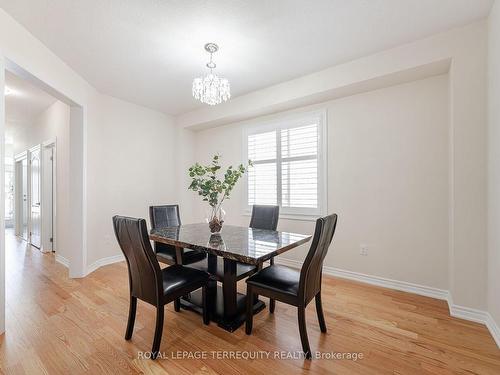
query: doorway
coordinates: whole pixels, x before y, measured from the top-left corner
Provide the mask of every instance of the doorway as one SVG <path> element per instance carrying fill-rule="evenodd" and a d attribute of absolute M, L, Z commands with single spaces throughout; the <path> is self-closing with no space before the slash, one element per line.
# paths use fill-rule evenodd
<path fill-rule="evenodd" d="M 56 216 L 56 139 L 35 146 L 28 150 L 15 156 L 15 178 L 16 184 L 15 195 L 16 207 L 15 211 L 16 235 L 43 252 L 55 252 L 56 232 L 55 220 Z"/>
<path fill-rule="evenodd" d="M 28 167 L 27 152 L 22 152 L 24 153 L 15 156 L 15 233 L 25 241 L 29 241 L 29 228 L 28 226 L 29 222 L 28 199 Z"/>
<path fill-rule="evenodd" d="M 42 229 L 41 250 L 44 252 L 54 252 L 56 249 L 56 227 L 55 223 L 56 215 L 56 159 L 56 140 L 44 142 L 42 145 L 42 152 L 41 187 L 42 203 L 41 207 L 42 217 Z"/>
<path fill-rule="evenodd" d="M 59 153 L 60 158 L 63 162 L 63 173 L 58 175 L 65 175 L 64 184 L 60 191 L 72 199 L 62 199 L 63 203 L 60 207 L 59 223 L 69 235 L 59 237 L 58 242 L 59 260 L 56 254 L 56 260 L 69 267 L 69 277 L 84 277 L 87 271 L 86 234 L 86 188 L 84 176 L 86 116 L 86 96 L 79 95 L 82 91 L 74 90 L 74 86 L 65 86 L 71 97 L 66 96 L 43 81 L 43 77 L 38 78 L 0 52 L 0 140 L 4 139 L 7 126 L 9 122 L 9 113 L 12 109 L 11 102 L 18 99 L 31 97 L 18 95 L 15 89 L 10 91 L 10 95 L 6 95 L 5 84 L 9 85 L 5 76 L 11 74 L 23 79 L 33 86 L 37 87 L 70 107 L 69 112 L 68 128 L 71 127 L 71 133 L 63 139 L 66 145 L 60 148 L 65 154 Z M 30 184 L 29 159 L 16 165 L 20 171 L 19 175 L 24 177 L 24 191 L 18 183 L 13 189 L 21 192 L 14 204 L 23 208 L 19 221 L 14 220 L 19 235 L 24 235 L 28 241 L 30 229 L 29 220 L 31 208 L 29 204 Z M 5 220 L 3 215 L 0 220 L 0 335 L 5 331 L 5 270 L 4 266 L 5 256 Z M 0 180 L 3 184 L 6 167 L 4 154 L 5 142 L 0 143 Z M 6 195 L 4 189 L 0 193 L 0 207 L 4 207 Z M 23 144 L 21 149 L 12 151 L 13 155 L 33 145 L 33 144 Z M 55 235 L 57 225 L 53 224 L 53 232 Z M 53 135 L 45 135 L 46 139 Z M 87 88 L 82 86 L 84 92 Z M 61 234 L 61 229 L 56 231 Z"/>
<path fill-rule="evenodd" d="M 29 207 L 30 205 L 29 222 L 29 241 L 31 245 L 39 249 L 41 248 L 41 193 L 41 153 L 40 146 L 38 145 L 29 150 L 30 192 Z"/>

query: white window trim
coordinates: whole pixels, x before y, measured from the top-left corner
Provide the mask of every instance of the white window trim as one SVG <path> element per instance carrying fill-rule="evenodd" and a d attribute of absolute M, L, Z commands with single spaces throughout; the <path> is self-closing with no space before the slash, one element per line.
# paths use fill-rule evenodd
<path fill-rule="evenodd" d="M 327 214 L 328 210 L 327 190 L 328 176 L 328 154 L 327 143 L 328 139 L 327 128 L 327 110 L 321 110 L 284 115 L 268 121 L 250 124 L 244 127 L 243 134 L 243 160 L 248 161 L 248 136 L 254 134 L 262 133 L 268 131 L 286 129 L 303 126 L 305 121 L 313 119 L 318 122 L 318 132 L 319 136 L 318 151 L 318 207 L 315 213 L 311 213 L 311 209 L 291 208 L 284 208 L 280 207 L 280 218 L 294 220 L 312 221 Z M 247 174 L 244 175 L 245 185 L 244 200 L 243 205 L 244 209 L 243 216 L 250 216 L 252 208 L 248 203 L 248 179 Z M 277 162 L 277 171 L 278 179 L 281 178 L 278 165 L 281 164 Z M 277 155 L 277 161 L 280 161 L 280 155 Z M 277 194 L 282 194 L 279 190 Z"/>

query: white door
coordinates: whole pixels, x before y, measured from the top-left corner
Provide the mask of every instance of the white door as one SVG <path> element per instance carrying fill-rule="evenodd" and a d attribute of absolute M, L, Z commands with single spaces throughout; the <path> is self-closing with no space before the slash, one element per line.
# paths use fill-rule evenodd
<path fill-rule="evenodd" d="M 21 197 L 22 201 L 21 202 L 21 219 L 22 235 L 21 235 L 24 240 L 29 241 L 29 224 L 28 226 L 29 221 L 28 194 L 29 194 L 28 187 L 28 161 L 26 158 L 22 160 L 21 175 L 22 182 Z"/>
<path fill-rule="evenodd" d="M 54 224 L 55 211 L 54 207 L 55 193 L 55 143 L 43 146 L 42 165 L 42 215 L 42 251 L 45 252 L 55 251 L 54 244 Z"/>
<path fill-rule="evenodd" d="M 30 166 L 31 174 L 30 179 L 31 191 L 30 232 L 30 243 L 37 248 L 41 248 L 41 161 L 40 148 L 32 149 L 30 153 Z"/>
<path fill-rule="evenodd" d="M 28 241 L 29 230 L 28 226 L 29 220 L 28 193 L 28 162 L 26 153 L 22 153 L 25 154 L 16 156 L 15 171 L 15 199 L 16 235 L 27 241 Z"/>

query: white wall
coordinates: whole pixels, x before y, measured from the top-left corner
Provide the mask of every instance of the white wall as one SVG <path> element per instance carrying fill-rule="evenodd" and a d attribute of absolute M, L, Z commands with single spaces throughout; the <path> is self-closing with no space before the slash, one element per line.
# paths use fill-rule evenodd
<path fill-rule="evenodd" d="M 163 114 L 100 94 L 81 77 L 4 11 L 0 9 L 0 138 L 3 147 L 4 123 L 3 108 L 3 79 L 5 67 L 14 65 L 31 74 L 33 79 L 52 95 L 71 105 L 70 116 L 70 170 L 78 178 L 69 178 L 70 199 L 68 207 L 70 218 L 66 232 L 67 241 L 60 241 L 60 251 L 69 254 L 68 259 L 78 265 L 71 274 L 82 277 L 95 260 L 121 254 L 112 234 L 111 215 L 116 214 L 127 214 L 147 217 L 147 204 L 172 201 L 172 195 L 179 187 L 173 151 L 182 148 L 174 138 L 180 134 L 175 130 L 170 117 Z M 3 269 L 4 254 L 3 241 L 0 241 L 0 334 L 3 330 L 5 275 Z M 83 122 L 76 127 L 75 115 L 82 115 Z M 3 208 L 4 192 L 0 191 L 0 208 Z M 0 165 L 0 182 L 3 182 L 3 161 Z M 83 173 L 73 166 L 83 165 Z M 3 218 L 0 218 L 0 231 L 3 230 Z"/>
<path fill-rule="evenodd" d="M 57 101 L 34 119 L 31 124 L 17 126 L 8 124 L 8 128 L 13 130 L 10 133 L 14 139 L 14 153 L 17 154 L 26 150 L 44 141 L 57 137 L 63 148 L 68 146 L 69 127 L 70 109 L 68 105 L 59 101 Z M 64 156 L 64 148 L 62 151 Z M 65 171 L 66 175 L 69 172 Z"/>
<path fill-rule="evenodd" d="M 448 76 L 443 75 L 340 99 L 312 107 L 327 109 L 328 141 L 328 213 L 339 213 L 339 223 L 334 245 L 324 261 L 327 266 L 444 289 L 448 289 Z M 269 116 L 253 120 L 202 131 L 196 133 L 196 160 L 208 162 L 215 152 L 222 153 L 224 163 L 240 163 L 243 153 L 243 128 L 269 120 Z M 226 206 L 228 222 L 248 225 L 249 217 L 243 215 L 245 183 L 241 183 Z M 312 234 L 315 222 L 280 219 L 279 229 Z M 308 246 L 284 253 L 281 257 L 296 260 L 303 260 Z M 369 244 L 369 257 L 359 256 L 359 244 Z M 205 205 L 192 193 L 197 203 L 199 219 L 203 216 Z M 311 106 L 297 111 L 310 110 Z M 270 116 L 278 118 L 284 114 Z"/>
<path fill-rule="evenodd" d="M 177 133 L 170 116 L 103 95 L 99 95 L 99 125 L 89 130 L 89 138 L 97 141 L 88 144 L 88 166 L 91 171 L 88 176 L 88 231 L 88 265 L 99 259 L 120 254 L 112 228 L 111 217 L 116 214 L 147 218 L 149 222 L 148 205 L 175 202 L 177 189 L 175 153 Z"/>
<path fill-rule="evenodd" d="M 4 186 L 5 170 L 4 160 L 5 130 L 5 102 L 4 98 L 5 76 L 4 66 L 5 62 L 3 56 L 0 55 L 0 186 Z M 5 234 L 5 215 L 0 215 L 0 295 L 0 334 L 5 331 L 5 240 L 4 242 Z M 5 194 L 4 189 L 0 189 L 0 212 L 4 212 L 5 200 Z"/>
<path fill-rule="evenodd" d="M 488 97 L 489 108 L 488 115 L 488 174 L 489 178 L 488 191 L 488 206 L 489 208 L 488 217 L 488 310 L 499 328 L 500 326 L 500 2 L 496 1 L 489 17 L 489 26 L 488 79 L 489 86 Z M 498 343 L 500 346 L 500 332 L 498 332 Z"/>
<path fill-rule="evenodd" d="M 325 97 L 350 85 L 388 76 L 444 60 L 451 61 L 449 89 L 450 137 L 450 181 L 449 284 L 455 303 L 481 309 L 486 308 L 486 152 L 486 79 L 485 75 L 487 26 L 485 22 L 480 22 L 450 31 L 379 53 L 237 98 L 223 105 L 186 114 L 175 120 L 182 127 L 195 127 L 200 124 L 212 126 L 221 120 L 229 124 L 228 118 L 248 118 L 262 112 L 268 113 L 296 107 L 300 103 Z M 0 103 L 2 103 L 3 66 L 5 61 L 12 61 L 67 98 L 83 107 L 84 123 L 81 131 L 84 172 L 82 188 L 84 211 L 82 244 L 88 250 L 86 266 L 102 256 L 119 253 L 116 246 L 108 242 L 110 213 L 140 212 L 138 199 L 148 201 L 152 195 L 145 197 L 142 193 L 152 194 L 154 188 L 158 201 L 165 201 L 159 190 L 166 191 L 165 200 L 169 200 L 170 186 L 149 188 L 139 191 L 125 182 L 121 185 L 100 189 L 102 179 L 118 180 L 126 175 L 120 167 L 114 169 L 104 162 L 102 155 L 111 158 L 116 164 L 122 148 L 112 138 L 121 138 L 122 120 L 127 130 L 131 127 L 123 113 L 142 112 L 136 106 L 104 97 L 6 13 L 0 9 Z M 166 183 L 167 178 L 159 177 L 158 169 L 167 175 L 171 173 L 165 149 L 148 149 L 157 155 L 157 163 L 149 167 L 149 173 L 138 169 L 140 163 L 132 161 L 128 176 L 152 176 L 150 182 Z M 174 141 L 174 149 L 179 152 L 192 147 L 192 134 L 174 131 L 175 136 L 185 140 L 186 146 Z M 4 287 L 2 266 L 3 250 L 0 243 L 0 309 L 3 314 L 1 291 Z M 181 159 L 186 166 L 192 158 L 186 153 L 175 157 L 174 162 Z M 3 136 L 3 109 L 0 104 L 0 141 Z M 162 115 L 152 114 L 146 118 L 156 125 Z M 116 196 L 117 192 L 134 197 L 125 201 Z M 180 181 L 175 181 L 176 189 L 184 188 Z M 167 119 L 166 128 L 170 127 L 172 121 Z M 130 155 L 124 155 L 124 160 L 130 161 Z M 154 157 L 141 155 L 147 161 Z M 176 171 L 175 176 L 181 176 L 182 172 Z M 143 145 L 145 141 L 140 139 L 138 144 Z M 153 141 L 154 146 L 161 142 Z M 192 220 L 198 217 L 193 213 Z M 2 319 L 0 315 L 0 333 Z"/>
<path fill-rule="evenodd" d="M 6 13 L 0 9 L 0 50 L 3 55 L 33 75 L 51 90 L 49 93 L 62 95 L 83 108 L 84 125 L 82 129 L 84 177 L 83 195 L 85 236 L 82 240 L 87 251 L 84 263 L 88 266 L 101 258 L 120 254 L 112 231 L 111 216 L 119 213 L 147 217 L 147 206 L 151 203 L 160 203 L 175 200 L 172 195 L 178 188 L 174 158 L 176 154 L 173 150 L 180 147 L 175 137 L 180 136 L 173 125 L 170 117 L 161 113 L 103 95 L 99 93 Z M 70 229 L 67 236 L 73 236 Z M 79 202 L 69 202 L 77 206 Z"/>
<path fill-rule="evenodd" d="M 176 123 L 183 128 L 196 129 L 218 126 L 265 114 L 273 113 L 345 95 L 350 95 L 368 87 L 385 86 L 392 81 L 407 82 L 416 76 L 442 69 L 443 63 L 449 62 L 449 102 L 448 106 L 450 127 L 449 138 L 450 143 L 449 156 L 450 163 L 449 176 L 449 232 L 448 283 L 454 305 L 485 310 L 487 269 L 486 220 L 486 79 L 487 25 L 484 20 L 472 24 L 387 50 L 235 98 L 229 102 L 214 108 L 209 106 L 176 117 Z"/>
<path fill-rule="evenodd" d="M 5 146 L 4 153 L 6 174 L 8 170 L 14 171 L 15 166 L 14 165 L 14 147 L 12 143 L 11 144 L 12 139 L 6 134 L 4 148 Z M 15 221 L 14 217 L 10 220 L 5 220 L 5 224 L 7 228 L 10 227 L 15 227 Z M 13 163 L 9 166 L 8 163 Z M 5 207 L 5 210 L 7 210 L 7 207 Z M 4 203 L 7 204 L 7 201 Z"/>
<path fill-rule="evenodd" d="M 57 101 L 33 120 L 33 124 L 25 126 L 13 127 L 12 135 L 14 142 L 14 155 L 22 152 L 36 145 L 49 140 L 57 139 L 56 174 L 57 181 L 56 182 L 57 190 L 56 205 L 57 209 L 56 220 L 57 245 L 60 243 L 67 243 L 65 237 L 69 235 L 67 225 L 69 218 L 69 169 L 70 147 L 69 141 L 70 125 L 70 107 L 64 103 Z M 70 257 L 69 250 L 63 246 L 58 246 L 56 250 L 58 254 L 67 259 Z"/>
<path fill-rule="evenodd" d="M 196 154 L 195 145 L 196 133 L 190 130 L 176 127 L 176 133 L 177 131 L 175 150 L 176 157 L 175 162 L 177 167 L 176 174 L 176 200 L 169 202 L 172 203 L 179 203 L 182 223 L 196 223 L 202 221 L 196 211 L 196 202 L 193 198 L 193 192 L 187 189 L 190 183 L 190 179 L 187 173 L 189 167 L 196 162 Z"/>

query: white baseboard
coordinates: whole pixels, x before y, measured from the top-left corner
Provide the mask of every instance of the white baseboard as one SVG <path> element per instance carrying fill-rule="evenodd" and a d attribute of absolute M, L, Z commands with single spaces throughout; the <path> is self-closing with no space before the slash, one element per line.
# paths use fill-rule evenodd
<path fill-rule="evenodd" d="M 291 267 L 291 268 L 300 269 L 302 265 L 302 262 L 295 260 L 284 258 L 281 256 L 277 257 L 274 257 L 274 260 L 276 264 L 279 264 Z"/>
<path fill-rule="evenodd" d="M 454 304 L 450 292 L 446 290 L 421 285 L 417 284 L 374 276 L 327 266 L 323 266 L 323 273 L 327 275 L 356 281 L 372 285 L 401 291 L 438 299 L 447 301 L 449 310 L 451 316 L 479 323 L 486 325 L 497 345 L 500 349 L 500 328 L 488 312 Z M 303 262 L 276 256 L 275 263 L 285 265 L 294 268 L 300 269 Z"/>
<path fill-rule="evenodd" d="M 402 281 L 395 280 L 381 277 L 368 275 L 360 273 L 327 266 L 323 266 L 323 274 L 351 280 L 361 282 L 368 284 L 387 288 L 420 295 L 443 300 L 448 300 L 449 296 L 449 292 L 445 290 Z M 276 263 L 299 269 L 302 265 L 302 262 L 279 257 L 275 258 Z"/>
<path fill-rule="evenodd" d="M 95 271 L 99 268 L 107 265 L 123 261 L 125 260 L 125 259 L 122 253 L 118 255 L 112 256 L 104 258 L 99 259 L 87 267 L 87 270 L 85 276 L 86 276 Z"/>
<path fill-rule="evenodd" d="M 375 276 L 373 276 L 326 266 L 324 269 L 325 274 L 338 277 L 366 283 L 369 284 L 419 295 L 442 300 L 448 300 L 449 292 L 446 290 L 441 289 L 408 282 L 401 281 Z"/>
<path fill-rule="evenodd" d="M 88 275 L 96 270 L 101 267 L 107 265 L 123 261 L 125 260 L 123 253 L 118 255 L 112 256 L 100 259 L 88 266 L 86 272 L 83 276 L 84 277 Z M 69 260 L 66 258 L 56 253 L 55 258 L 56 262 L 61 264 L 68 268 L 69 268 Z"/>
<path fill-rule="evenodd" d="M 448 301 L 450 315 L 454 317 L 483 324 L 487 327 L 494 340 L 500 349 L 500 329 L 499 327 L 489 312 L 472 308 L 462 306 L 454 304 L 450 294 Z"/>
<path fill-rule="evenodd" d="M 56 252 L 55 258 L 56 262 L 57 262 L 63 265 L 68 268 L 69 268 L 69 260 L 64 257 L 60 255 Z"/>
<path fill-rule="evenodd" d="M 491 315 L 488 313 L 486 324 L 486 325 L 493 337 L 498 347 L 500 348 L 500 328 Z"/>
<path fill-rule="evenodd" d="M 486 324 L 489 314 L 485 311 L 467 307 L 454 304 L 451 295 L 448 299 L 448 303 L 450 314 L 451 316 L 462 319 L 479 323 L 487 325 Z"/>

